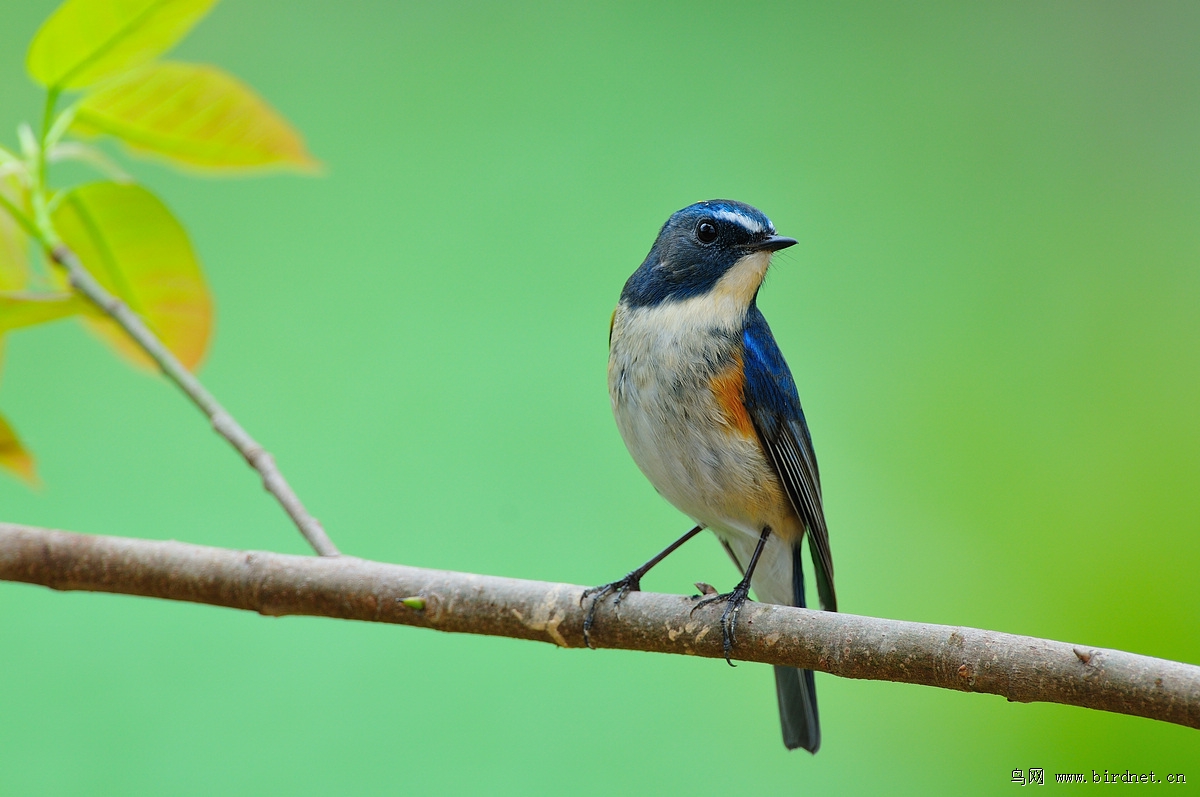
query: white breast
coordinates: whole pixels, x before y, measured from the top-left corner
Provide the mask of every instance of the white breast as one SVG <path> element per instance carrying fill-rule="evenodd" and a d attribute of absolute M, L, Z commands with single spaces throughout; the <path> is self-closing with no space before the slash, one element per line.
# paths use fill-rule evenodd
<path fill-rule="evenodd" d="M 724 537 L 737 536 L 756 540 L 766 524 L 788 537 L 800 533 L 774 474 L 755 439 L 731 432 L 711 387 L 713 377 L 741 355 L 740 336 L 748 303 L 727 301 L 713 294 L 647 307 L 618 306 L 614 319 L 608 373 L 611 401 L 618 428 L 634 460 L 656 489 L 682 512 Z"/>

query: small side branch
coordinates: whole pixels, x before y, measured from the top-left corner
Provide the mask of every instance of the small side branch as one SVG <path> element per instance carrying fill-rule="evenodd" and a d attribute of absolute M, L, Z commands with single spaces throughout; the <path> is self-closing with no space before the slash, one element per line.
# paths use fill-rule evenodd
<path fill-rule="evenodd" d="M 581 605 L 583 587 L 390 565 L 350 557 L 316 558 L 90 535 L 0 524 L 0 579 L 38 584 L 56 589 L 111 592 L 211 604 L 273 615 L 309 615 L 410 625 L 450 632 L 485 634 L 549 642 L 564 647 L 584 647 L 583 628 L 587 605 Z M 920 684 L 955 690 L 996 694 L 1018 702 L 1053 702 L 1145 717 L 1200 729 L 1200 667 L 1118 651 L 970 628 L 917 623 L 750 603 L 743 610 L 733 656 L 737 659 L 818 670 L 845 677 Z M 631 592 L 615 613 L 607 603 L 599 609 L 590 637 L 593 646 L 722 658 L 719 606 L 692 611 L 695 602 L 682 596 Z"/>
<path fill-rule="evenodd" d="M 106 290 L 84 267 L 73 251 L 59 243 L 50 250 L 51 259 L 64 269 L 72 287 L 90 300 L 115 321 L 209 419 L 215 431 L 228 441 L 262 477 L 264 488 L 275 497 L 315 551 L 322 556 L 338 556 L 338 551 L 317 519 L 309 513 L 277 467 L 272 456 L 249 435 L 232 416 L 177 359 L 135 313 L 121 300 Z"/>

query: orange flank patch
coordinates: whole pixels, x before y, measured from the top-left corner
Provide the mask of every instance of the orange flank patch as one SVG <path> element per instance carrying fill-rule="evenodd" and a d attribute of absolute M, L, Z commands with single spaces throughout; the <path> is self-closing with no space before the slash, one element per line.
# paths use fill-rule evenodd
<path fill-rule="evenodd" d="M 711 381 L 711 387 L 718 406 L 721 410 L 727 433 L 737 432 L 746 438 L 754 435 L 753 424 L 744 406 L 744 378 L 742 357 L 738 355 L 730 367 L 718 373 Z"/>

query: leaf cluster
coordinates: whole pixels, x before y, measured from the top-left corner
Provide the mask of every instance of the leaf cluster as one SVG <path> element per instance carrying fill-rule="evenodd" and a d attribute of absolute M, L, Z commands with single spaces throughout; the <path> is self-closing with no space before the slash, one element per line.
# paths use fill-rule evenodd
<path fill-rule="evenodd" d="M 217 0 L 67 0 L 39 27 L 25 59 L 28 73 L 47 92 L 39 131 L 26 122 L 17 127 L 17 148 L 0 148 L 0 359 L 8 332 L 75 316 L 115 350 L 138 365 L 150 362 L 110 318 L 75 291 L 52 264 L 55 247 L 70 247 L 98 282 L 134 310 L 187 369 L 194 370 L 205 355 L 213 324 L 213 304 L 202 269 L 183 226 L 160 199 L 135 181 L 94 142 L 101 137 L 116 139 L 134 154 L 155 158 L 185 169 L 214 174 L 286 169 L 312 173 L 319 167 L 292 126 L 242 81 L 213 65 L 176 62 L 162 59 L 212 8 Z M 0 468 L 35 483 L 34 459 L 6 418 L 0 413 Z M 103 180 L 57 188 L 47 180 L 51 165 L 76 160 L 96 169 Z"/>

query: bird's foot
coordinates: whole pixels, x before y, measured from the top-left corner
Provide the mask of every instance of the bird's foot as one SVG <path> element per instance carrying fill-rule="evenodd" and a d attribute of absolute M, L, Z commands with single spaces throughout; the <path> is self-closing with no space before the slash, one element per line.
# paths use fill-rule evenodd
<path fill-rule="evenodd" d="M 725 659 L 730 666 L 735 666 L 731 660 L 732 649 L 735 641 L 735 631 L 737 620 L 743 604 L 749 600 L 749 592 L 750 586 L 748 581 L 743 580 L 729 593 L 709 595 L 697 601 L 691 610 L 692 614 L 696 610 L 704 606 L 722 601 L 726 601 L 726 607 L 721 617 L 721 624 L 723 635 L 723 647 Z"/>
<path fill-rule="evenodd" d="M 609 595 L 615 593 L 615 597 L 612 603 L 614 610 L 618 607 L 628 593 L 640 591 L 640 579 L 645 573 L 635 570 L 619 580 L 595 587 L 585 589 L 580 598 L 580 605 L 591 596 L 592 600 L 583 624 L 583 633 L 585 644 L 591 650 L 590 632 L 594 624 L 596 610 L 600 602 Z"/>

